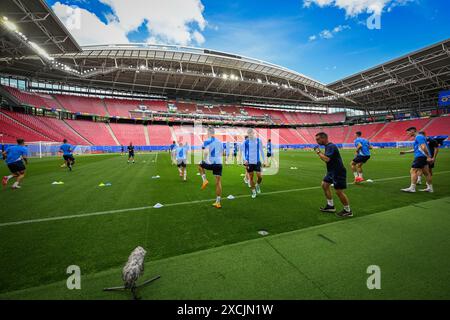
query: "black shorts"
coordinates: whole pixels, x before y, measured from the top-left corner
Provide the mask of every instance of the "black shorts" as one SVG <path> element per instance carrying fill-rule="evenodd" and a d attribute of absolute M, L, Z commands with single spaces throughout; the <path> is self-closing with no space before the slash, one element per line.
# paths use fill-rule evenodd
<path fill-rule="evenodd" d="M 435 166 L 435 162 L 430 163 L 429 161 L 428 164 L 428 165 L 430 169 L 433 169 Z"/>
<path fill-rule="evenodd" d="M 25 165 L 24 165 L 23 161 L 18 161 L 10 164 L 8 164 L 8 167 L 11 173 L 15 174 L 19 172 L 25 171 L 26 169 Z"/>
<path fill-rule="evenodd" d="M 422 169 L 426 166 L 429 165 L 426 157 L 417 157 L 419 158 L 415 158 L 413 162 L 411 167 L 415 169 Z"/>
<path fill-rule="evenodd" d="M 248 164 L 248 166 L 246 168 L 248 173 L 257 172 L 261 172 L 261 162 L 256 163 L 258 164 Z"/>
<path fill-rule="evenodd" d="M 335 189 L 342 190 L 347 188 L 347 183 L 346 170 L 342 172 L 336 173 L 332 172 L 328 172 L 326 176 L 324 177 L 323 181 L 327 183 L 333 184 Z"/>
<path fill-rule="evenodd" d="M 269 158 L 272 157 L 272 153 L 267 153 L 267 157 Z"/>
<path fill-rule="evenodd" d="M 222 176 L 222 164 L 209 164 L 204 161 L 203 160 L 200 164 L 200 167 L 206 170 L 212 171 L 214 176 Z"/>
<path fill-rule="evenodd" d="M 187 164 L 186 166 L 186 160 L 177 160 L 177 165 L 180 169 L 180 167 L 186 168 Z"/>
<path fill-rule="evenodd" d="M 129 158 L 133 157 L 134 159 L 134 152 L 129 152 Z"/>
<path fill-rule="evenodd" d="M 63 155 L 63 159 L 66 161 L 70 161 L 73 162 L 75 161 L 75 157 L 74 159 L 73 155 Z"/>
<path fill-rule="evenodd" d="M 366 163 L 370 158 L 370 156 L 366 156 L 358 155 L 353 159 L 353 162 L 357 164 L 362 163 Z"/>

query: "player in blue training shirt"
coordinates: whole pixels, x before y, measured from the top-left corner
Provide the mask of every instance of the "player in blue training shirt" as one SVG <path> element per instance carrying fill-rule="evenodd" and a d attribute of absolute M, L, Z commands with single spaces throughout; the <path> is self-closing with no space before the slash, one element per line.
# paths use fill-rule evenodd
<path fill-rule="evenodd" d="M 234 162 L 237 163 L 237 158 L 239 149 L 238 144 L 236 141 L 234 141 L 233 146 L 233 154 Z"/>
<path fill-rule="evenodd" d="M 244 140 L 241 145 L 241 154 L 242 164 L 243 164 L 245 168 L 244 183 L 248 185 L 249 188 L 251 188 L 251 184 L 250 180 L 247 166 L 245 162 L 245 156 L 244 152 L 245 148 L 245 144 L 248 140 L 249 138 L 247 134 L 244 138 Z"/>
<path fill-rule="evenodd" d="M 21 189 L 20 183 L 25 176 L 26 169 L 25 164 L 28 164 L 27 157 L 28 151 L 24 144 L 24 139 L 17 139 L 17 145 L 8 147 L 2 154 L 12 175 L 4 176 L 2 180 L 2 185 L 5 186 L 8 184 L 9 180 L 15 177 L 16 181 L 12 186 L 13 189 Z"/>
<path fill-rule="evenodd" d="M 183 182 L 187 180 L 187 162 L 189 149 L 190 149 L 188 144 L 187 143 L 183 145 L 181 141 L 175 149 L 175 152 L 178 170 L 179 170 L 179 176 L 183 178 Z"/>
<path fill-rule="evenodd" d="M 314 150 L 319 156 L 322 161 L 326 162 L 327 169 L 327 173 L 322 182 L 322 186 L 327 200 L 327 205 L 319 209 L 323 212 L 333 213 L 336 212 L 330 186 L 333 184 L 336 193 L 344 207 L 344 209 L 336 215 L 343 218 L 354 216 L 350 208 L 348 197 L 343 191 L 347 188 L 346 175 L 346 171 L 338 148 L 334 143 L 329 142 L 327 133 L 321 132 L 315 135 L 318 144 L 325 147 L 325 154 L 320 151 L 319 147 L 315 147 Z"/>
<path fill-rule="evenodd" d="M 434 136 L 428 137 L 424 131 L 418 133 L 421 134 L 426 137 L 431 157 L 431 161 L 428 163 L 429 167 L 430 175 L 433 175 L 433 169 L 434 169 L 438 153 L 439 153 L 439 148 L 440 148 L 444 145 L 444 141 L 449 137 L 447 136 Z M 417 184 L 421 184 L 421 176 L 419 176 L 418 179 Z"/>
<path fill-rule="evenodd" d="M 426 138 L 424 135 L 418 133 L 416 127 L 411 127 L 406 130 L 408 135 L 414 138 L 414 148 L 410 150 L 406 151 L 401 151 L 400 154 L 403 155 L 409 153 L 414 153 L 414 160 L 412 164 L 410 172 L 411 178 L 411 184 L 409 188 L 402 189 L 401 191 L 411 193 L 415 193 L 418 177 L 424 174 L 426 178 L 427 184 L 427 188 L 420 191 L 432 193 L 434 191 L 432 183 L 432 176 L 429 169 L 429 162 L 432 162 L 432 156 L 429 149 Z"/>
<path fill-rule="evenodd" d="M 72 145 L 68 144 L 67 139 L 65 139 L 64 138 L 63 143 L 60 147 L 59 151 L 63 153 L 63 158 L 65 162 L 67 167 L 68 167 L 69 171 L 72 171 L 72 167 L 75 163 L 75 159 L 73 156 L 74 147 Z"/>
<path fill-rule="evenodd" d="M 272 144 L 271 139 L 268 139 L 266 148 L 267 154 L 267 158 L 268 164 L 270 167 L 271 163 L 271 160 L 273 155 Z"/>
<path fill-rule="evenodd" d="M 360 183 L 364 181 L 363 174 L 362 166 L 370 159 L 371 155 L 371 151 L 372 147 L 367 139 L 362 138 L 362 132 L 359 131 L 355 133 L 356 137 L 354 144 L 356 148 L 356 157 L 352 160 L 351 165 L 352 170 L 355 178 L 354 183 Z"/>
<path fill-rule="evenodd" d="M 173 141 L 171 145 L 169 147 L 169 152 L 171 157 L 171 161 L 173 165 L 174 164 L 176 163 L 176 159 L 175 152 L 177 146 L 176 141 Z"/>
<path fill-rule="evenodd" d="M 221 206 L 222 184 L 221 183 L 223 156 L 223 143 L 215 137 L 215 131 L 211 126 L 208 130 L 208 139 L 204 141 L 202 149 L 204 150 L 202 151 L 207 153 L 206 161 L 202 161 L 199 165 L 199 170 L 203 182 L 201 188 L 203 191 L 209 183 L 206 177 L 205 169 L 206 170 L 212 171 L 216 181 L 216 200 L 213 206 L 219 209 Z"/>
<path fill-rule="evenodd" d="M 248 174 L 248 177 L 252 191 L 252 198 L 256 198 L 257 194 L 261 193 L 260 186 L 262 182 L 262 177 L 261 168 L 265 161 L 265 157 L 263 148 L 263 144 L 260 138 L 254 137 L 254 129 L 249 129 L 247 133 L 248 133 L 248 139 L 244 143 L 244 162 L 246 166 Z M 254 178 L 254 172 L 256 172 L 257 177 L 257 181 L 255 185 Z"/>

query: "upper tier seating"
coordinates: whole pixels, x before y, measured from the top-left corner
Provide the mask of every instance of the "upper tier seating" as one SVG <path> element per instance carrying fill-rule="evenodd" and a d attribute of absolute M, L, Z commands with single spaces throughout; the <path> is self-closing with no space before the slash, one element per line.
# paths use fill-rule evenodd
<path fill-rule="evenodd" d="M 92 114 L 102 116 L 108 116 L 106 108 L 103 101 L 98 98 L 92 98 L 79 96 L 67 95 L 54 95 L 59 102 L 65 109 L 75 113 L 79 113 Z"/>
<path fill-rule="evenodd" d="M 57 109 L 61 109 L 61 107 L 55 99 L 49 95 L 45 94 L 29 92 L 22 91 L 13 87 L 9 87 L 5 86 L 6 90 L 15 97 L 23 104 L 33 106 L 38 108 Z"/>

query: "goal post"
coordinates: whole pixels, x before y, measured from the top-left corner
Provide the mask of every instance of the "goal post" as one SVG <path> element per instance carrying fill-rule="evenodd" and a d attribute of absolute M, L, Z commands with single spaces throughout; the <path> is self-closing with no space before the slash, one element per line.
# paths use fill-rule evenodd
<path fill-rule="evenodd" d="M 28 150 L 28 157 L 35 157 L 39 158 L 46 157 L 57 156 L 60 154 L 59 151 L 61 144 L 62 143 L 54 142 L 36 141 L 38 142 L 26 142 L 26 146 Z M 74 154 L 79 155 L 86 154 L 90 154 L 92 151 L 90 146 L 85 146 L 79 145 L 74 147 Z"/>

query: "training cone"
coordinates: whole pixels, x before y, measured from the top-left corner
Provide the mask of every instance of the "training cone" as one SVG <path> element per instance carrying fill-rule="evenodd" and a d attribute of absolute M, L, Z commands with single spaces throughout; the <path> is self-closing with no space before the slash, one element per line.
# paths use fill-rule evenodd
<path fill-rule="evenodd" d="M 232 200 L 236 198 L 232 195 L 230 195 L 226 198 L 229 200 Z"/>
<path fill-rule="evenodd" d="M 154 205 L 153 208 L 158 208 L 156 209 L 161 208 L 164 206 L 160 203 L 158 203 Z"/>

